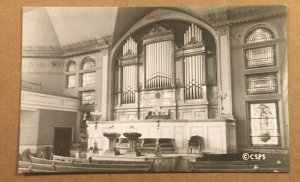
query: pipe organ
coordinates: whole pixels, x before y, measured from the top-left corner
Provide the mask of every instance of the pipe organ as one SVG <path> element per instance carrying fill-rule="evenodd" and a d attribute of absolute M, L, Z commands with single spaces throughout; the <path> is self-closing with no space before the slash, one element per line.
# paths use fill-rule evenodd
<path fill-rule="evenodd" d="M 214 40 L 212 36 L 207 37 L 208 32 L 194 24 L 185 23 L 182 24 L 170 25 L 159 24 L 150 26 L 134 33 L 126 39 L 120 48 L 118 60 L 119 60 L 118 79 L 118 91 L 116 97 L 117 100 L 114 114 L 115 120 L 132 120 L 139 119 L 160 118 L 159 114 L 164 113 L 168 113 L 163 116 L 164 119 L 208 119 L 208 114 L 209 100 L 207 92 L 208 89 L 211 98 L 211 90 L 217 90 L 211 84 L 215 77 L 207 80 L 207 75 L 212 74 L 216 64 L 209 63 L 214 61 L 215 57 L 213 55 L 216 51 L 211 49 Z M 210 41 L 205 45 L 203 40 Z M 207 54 L 207 50 L 214 53 Z M 213 67 L 208 71 L 207 67 Z M 212 105 L 213 110 L 215 105 Z"/>
<path fill-rule="evenodd" d="M 122 52 L 123 57 L 120 60 L 120 68 L 119 72 L 122 73 L 118 75 L 122 78 L 118 79 L 122 80 L 121 101 L 122 104 L 126 104 L 135 103 L 136 98 L 135 94 L 137 90 L 137 57 L 136 59 L 137 51 L 137 43 L 131 38 L 133 37 L 129 37 L 123 46 L 123 54 Z"/>
<path fill-rule="evenodd" d="M 188 55 L 184 56 L 184 79 L 185 87 L 184 98 L 187 100 L 201 99 L 206 98 L 206 72 L 205 53 L 205 49 L 202 43 L 202 31 L 197 25 L 191 24 L 187 29 L 184 34 L 184 47 L 188 47 L 187 48 Z"/>
<path fill-rule="evenodd" d="M 156 43 L 147 44 L 146 47 L 146 85 L 145 83 L 146 88 L 147 88 L 170 87 L 171 86 L 172 76 L 173 76 L 172 72 L 172 60 L 173 62 L 172 54 L 173 50 L 172 49 L 172 44 L 171 40 L 166 40 L 168 41 L 154 42 Z"/>

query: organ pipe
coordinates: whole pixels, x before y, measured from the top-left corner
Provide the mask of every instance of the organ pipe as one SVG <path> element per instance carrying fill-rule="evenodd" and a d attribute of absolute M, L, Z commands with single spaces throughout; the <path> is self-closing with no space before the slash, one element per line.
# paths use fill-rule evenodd
<path fill-rule="evenodd" d="M 129 37 L 123 46 L 123 56 L 133 55 L 137 55 L 137 43 L 131 38 L 133 37 Z"/>
<path fill-rule="evenodd" d="M 184 95 L 186 100 L 199 99 L 206 97 L 205 95 L 206 87 L 205 82 L 206 84 L 205 74 L 206 76 L 205 63 L 205 55 L 203 54 L 197 54 L 199 55 L 188 56 L 184 58 L 184 75 L 185 93 Z"/>
<path fill-rule="evenodd" d="M 124 104 L 134 103 L 135 101 L 135 89 L 137 86 L 137 80 L 136 82 L 137 76 L 137 66 L 135 65 L 124 65 L 126 66 L 121 66 L 119 69 L 121 79 L 123 80 L 122 83 L 122 87 L 121 102 Z M 131 38 L 133 37 L 129 37 L 124 44 L 122 48 L 123 52 L 122 56 L 137 55 L 137 43 Z"/>
<path fill-rule="evenodd" d="M 123 95 L 122 102 L 123 104 L 134 103 L 135 101 L 135 88 L 137 87 L 136 76 L 137 72 L 137 68 L 136 65 L 130 65 L 128 66 L 124 66 L 123 69 L 123 86 L 122 91 Z"/>
<path fill-rule="evenodd" d="M 189 71 L 190 75 L 189 73 L 190 77 L 189 75 L 190 79 L 189 77 L 190 87 L 189 91 L 190 93 L 190 97 L 193 98 L 192 93 L 193 95 L 192 90 L 192 84 L 193 86 L 192 79 L 193 79 L 192 76 L 192 70 L 191 72 L 192 68 L 192 58 L 190 55 L 189 60 L 189 67 L 190 73 Z"/>
<path fill-rule="evenodd" d="M 188 28 L 184 34 L 184 45 L 187 45 L 193 43 L 201 43 L 202 41 L 202 30 L 196 25 L 192 23 Z"/>
<path fill-rule="evenodd" d="M 147 88 L 167 87 L 172 85 L 171 84 L 172 74 L 171 69 L 172 64 L 172 59 L 171 55 L 172 55 L 171 49 L 172 43 L 169 39 L 169 41 L 166 41 L 158 42 L 146 45 L 146 84 L 145 84 Z"/>

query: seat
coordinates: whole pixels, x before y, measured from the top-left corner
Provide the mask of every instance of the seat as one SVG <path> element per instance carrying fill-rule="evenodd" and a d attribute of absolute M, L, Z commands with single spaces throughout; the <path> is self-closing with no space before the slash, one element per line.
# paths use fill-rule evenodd
<path fill-rule="evenodd" d="M 158 140 L 160 147 L 160 148 L 163 154 L 164 153 L 175 153 L 175 144 L 174 139 L 170 138 L 159 138 L 159 142 Z"/>
<path fill-rule="evenodd" d="M 190 139 L 189 141 L 188 139 L 188 154 L 192 154 L 193 153 L 193 149 L 199 150 L 198 151 L 199 154 L 203 154 L 203 150 L 202 152 L 203 146 L 203 138 L 201 136 L 195 135 L 196 136 L 192 136 Z"/>
<path fill-rule="evenodd" d="M 143 140 L 142 147 L 143 153 L 148 152 L 152 153 L 153 152 L 155 151 L 157 144 L 157 139 L 155 138 L 144 138 Z"/>
<path fill-rule="evenodd" d="M 129 140 L 126 138 L 120 138 L 117 140 L 119 140 L 116 146 L 116 149 L 118 150 L 122 149 L 120 150 L 124 149 L 122 150 L 128 150 L 129 148 Z"/>
<path fill-rule="evenodd" d="M 125 150 L 125 151 L 129 150 L 129 140 L 126 138 L 121 138 L 117 139 L 119 140 L 116 146 L 116 149 L 119 150 Z M 142 150 L 142 139 L 139 138 L 136 143 L 136 150 L 138 151 Z"/>

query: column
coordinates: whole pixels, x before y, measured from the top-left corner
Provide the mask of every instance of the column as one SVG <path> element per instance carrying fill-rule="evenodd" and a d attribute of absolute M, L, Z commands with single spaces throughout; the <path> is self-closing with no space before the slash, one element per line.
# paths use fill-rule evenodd
<path fill-rule="evenodd" d="M 231 65 L 230 58 L 230 52 L 229 31 L 229 27 L 222 27 L 218 29 L 219 39 L 219 63 L 218 67 L 219 71 L 219 91 L 223 91 L 227 96 L 223 101 L 223 113 L 225 118 L 233 118 L 232 111 L 232 101 L 231 80 L 231 68 L 230 63 Z M 219 115 L 221 112 L 221 102 L 219 98 Z"/>
<path fill-rule="evenodd" d="M 107 107 L 108 103 L 108 90 L 110 90 L 108 83 L 109 72 L 108 61 L 108 56 L 106 55 L 105 54 L 102 58 L 102 70 L 101 68 L 102 74 L 102 83 L 99 88 L 98 86 L 96 89 L 96 91 L 97 93 L 97 90 L 101 90 L 101 111 L 102 115 L 101 120 L 107 120 L 108 118 L 108 113 L 109 107 Z M 105 88 L 107 89 L 102 89 Z M 98 107 L 100 107 L 99 105 Z"/>

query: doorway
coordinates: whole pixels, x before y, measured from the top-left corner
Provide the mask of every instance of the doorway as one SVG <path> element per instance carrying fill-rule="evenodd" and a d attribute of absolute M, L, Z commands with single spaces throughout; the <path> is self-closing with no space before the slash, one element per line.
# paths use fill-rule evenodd
<path fill-rule="evenodd" d="M 54 130 L 54 138 L 53 149 L 53 153 L 54 155 L 65 156 L 67 157 L 70 156 L 70 152 L 72 140 L 72 128 L 64 127 L 55 127 Z"/>

